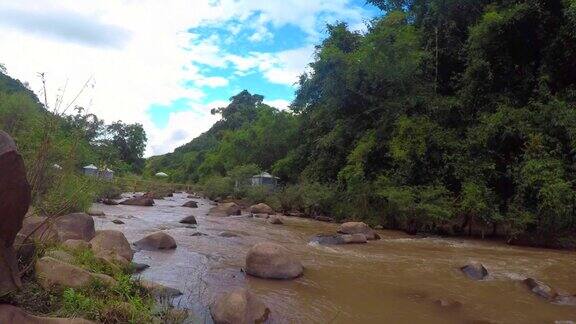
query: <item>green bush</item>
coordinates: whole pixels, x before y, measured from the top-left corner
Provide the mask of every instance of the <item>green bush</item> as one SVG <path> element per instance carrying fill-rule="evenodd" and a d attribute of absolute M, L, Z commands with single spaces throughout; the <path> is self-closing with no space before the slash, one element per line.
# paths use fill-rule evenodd
<path fill-rule="evenodd" d="M 54 178 L 54 182 L 49 186 L 47 190 L 37 201 L 37 207 L 43 214 L 51 216 L 62 215 L 77 212 L 84 212 L 89 209 L 96 196 L 97 190 L 97 185 L 94 180 L 86 176 L 69 173 L 58 176 Z"/>
<path fill-rule="evenodd" d="M 202 188 L 205 195 L 211 199 L 215 199 L 218 197 L 224 198 L 234 194 L 234 182 L 228 177 L 212 176 L 205 179 L 202 184 Z"/>

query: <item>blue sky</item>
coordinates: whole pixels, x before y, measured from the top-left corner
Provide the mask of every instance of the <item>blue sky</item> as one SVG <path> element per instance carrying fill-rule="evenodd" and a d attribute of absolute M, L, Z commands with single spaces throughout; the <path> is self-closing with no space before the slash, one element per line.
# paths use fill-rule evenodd
<path fill-rule="evenodd" d="M 295 65 L 302 66 L 303 60 L 310 62 L 313 58 L 309 50 L 325 36 L 325 24 L 337 21 L 332 12 L 320 11 L 316 14 L 317 24 L 312 30 L 299 26 L 297 22 L 292 23 L 276 24 L 272 21 L 263 24 L 251 25 L 248 21 L 258 21 L 263 13 L 257 10 L 244 20 L 234 19 L 210 25 L 191 28 L 187 31 L 195 38 L 190 45 L 209 43 L 213 44 L 229 55 L 244 57 L 253 53 L 280 53 L 291 50 L 296 51 L 306 49 L 304 53 L 294 53 Z M 203 75 L 209 78 L 224 78 L 228 82 L 220 86 L 206 85 L 189 80 L 184 83 L 187 87 L 199 89 L 205 94 L 200 102 L 206 104 L 217 101 L 224 101 L 244 89 L 264 95 L 267 101 L 278 106 L 282 109 L 294 98 L 295 85 L 290 83 L 289 77 L 273 77 L 265 75 L 265 71 L 256 67 L 240 71 L 232 62 L 223 66 L 202 62 L 194 62 Z M 190 110 L 190 101 L 184 98 L 179 98 L 166 105 L 153 104 L 148 111 L 157 127 L 162 128 L 167 127 L 170 113 Z M 361 0 L 355 0 L 348 3 L 347 7 L 358 9 L 363 15 L 360 21 L 357 17 L 348 22 L 357 29 L 364 22 L 379 14 L 377 9 Z M 294 74 L 294 70 L 284 72 Z M 345 17 L 340 17 L 342 21 L 346 21 Z M 298 72 L 304 72 L 303 69 L 297 69 Z"/>
<path fill-rule="evenodd" d="M 142 123 L 148 135 L 147 156 L 166 153 L 206 131 L 219 117 L 210 115 L 210 109 L 226 105 L 229 98 L 244 89 L 263 95 L 266 102 L 280 109 L 285 109 L 294 96 L 295 82 L 313 59 L 314 48 L 325 36 L 325 23 L 347 22 L 352 30 L 363 30 L 367 21 L 380 14 L 377 9 L 361 0 L 173 0 L 169 1 L 143 0 L 137 2 L 126 0 L 99 0 L 80 2 L 73 0 L 28 0 L 14 1 L 0 0 L 0 61 L 6 65 L 10 74 L 30 83 L 33 90 L 39 93 L 41 87 L 35 75 L 39 71 L 47 72 L 52 90 L 48 95 L 55 97 L 65 83 L 68 88 L 79 89 L 89 79 L 89 86 L 76 102 L 107 121 L 119 120 Z M 64 96 L 72 100 L 74 92 L 69 90 Z"/>

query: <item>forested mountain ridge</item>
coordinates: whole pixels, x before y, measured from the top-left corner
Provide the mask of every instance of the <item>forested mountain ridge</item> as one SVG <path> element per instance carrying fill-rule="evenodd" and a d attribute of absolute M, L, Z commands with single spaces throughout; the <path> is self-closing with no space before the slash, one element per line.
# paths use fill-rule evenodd
<path fill-rule="evenodd" d="M 413 232 L 499 234 L 515 239 L 526 239 L 548 246 L 573 245 L 576 226 L 576 198 L 574 189 L 576 149 L 576 0 L 537 1 L 469 1 L 463 0 L 401 1 L 371 0 L 386 13 L 371 22 L 366 33 L 353 32 L 343 23 L 328 26 L 328 37 L 317 47 L 315 60 L 310 64 L 311 72 L 301 76 L 296 97 L 288 112 L 279 112 L 264 105 L 246 92 L 239 95 L 254 101 L 245 102 L 233 97 L 230 106 L 220 111 L 223 118 L 214 128 L 171 154 L 149 159 L 146 172 L 167 171 L 175 180 L 219 184 L 221 193 L 240 170 L 268 170 L 280 177 L 288 185 L 282 195 L 297 192 L 298 203 L 276 202 L 283 209 L 296 207 L 341 218 L 358 218 Z M 306 203 L 306 189 L 296 190 L 311 185 L 316 195 Z"/>

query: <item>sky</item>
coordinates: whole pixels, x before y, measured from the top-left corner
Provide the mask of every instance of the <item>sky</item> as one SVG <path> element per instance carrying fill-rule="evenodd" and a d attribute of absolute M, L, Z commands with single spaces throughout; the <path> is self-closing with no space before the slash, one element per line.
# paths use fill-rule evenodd
<path fill-rule="evenodd" d="M 70 103 L 81 106 L 108 122 L 120 120 L 129 123 L 142 123 L 149 139 L 145 156 L 164 154 L 207 131 L 219 117 L 210 114 L 210 109 L 226 106 L 230 97 L 245 89 L 265 96 L 265 103 L 284 110 L 294 97 L 297 79 L 314 59 L 314 48 L 326 35 L 326 23 L 347 22 L 352 30 L 364 31 L 367 21 L 379 14 L 377 9 L 361 0 L 97 0 L 90 1 L 66 0 L 0 0 L 0 62 L 6 66 L 9 75 L 25 82 L 40 96 L 42 87 L 38 72 L 45 73 L 49 107 L 54 110 L 57 96 L 63 97 L 62 111 Z"/>

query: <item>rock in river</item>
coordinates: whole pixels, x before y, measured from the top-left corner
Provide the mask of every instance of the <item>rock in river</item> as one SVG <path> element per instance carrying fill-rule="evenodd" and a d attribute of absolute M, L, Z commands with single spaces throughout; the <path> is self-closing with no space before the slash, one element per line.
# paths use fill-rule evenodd
<path fill-rule="evenodd" d="M 365 235 L 363 234 L 344 234 L 346 235 L 342 235 L 346 244 L 358 244 L 367 243 L 367 239 Z"/>
<path fill-rule="evenodd" d="M 220 295 L 210 307 L 212 318 L 215 324 L 244 324 L 261 323 L 266 321 L 269 315 L 270 311 L 258 298 L 244 288 L 239 288 L 230 292 Z"/>
<path fill-rule="evenodd" d="M 151 234 L 136 242 L 134 244 L 136 247 L 144 250 L 151 250 L 149 251 L 159 250 L 176 249 L 177 245 L 174 239 L 169 235 L 163 232 L 158 232 Z"/>
<path fill-rule="evenodd" d="M 114 230 L 102 230 L 98 231 L 96 235 L 90 242 L 92 246 L 92 250 L 97 254 L 108 254 L 108 250 L 114 252 L 128 261 L 131 261 L 133 257 L 133 252 L 131 248 L 130 244 L 122 232 Z"/>
<path fill-rule="evenodd" d="M 380 238 L 368 225 L 362 222 L 346 222 L 341 225 L 338 229 L 338 233 L 345 234 L 364 234 L 367 240 L 375 240 Z"/>
<path fill-rule="evenodd" d="M 112 199 L 107 198 L 102 200 L 102 203 L 106 205 L 118 205 L 119 203 Z"/>
<path fill-rule="evenodd" d="M 180 219 L 180 223 L 185 224 L 197 224 L 197 222 L 195 216 L 191 215 L 186 217 L 181 220 Z"/>
<path fill-rule="evenodd" d="M 149 268 L 150 266 L 147 264 L 132 262 L 130 265 L 130 270 L 131 268 L 132 273 L 138 273 L 143 271 Z"/>
<path fill-rule="evenodd" d="M 141 196 L 137 197 L 135 197 L 127 199 L 119 203 L 122 205 L 145 206 L 149 207 L 154 205 L 154 201 L 152 198 Z"/>
<path fill-rule="evenodd" d="M 194 208 L 198 208 L 198 203 L 195 201 L 191 200 L 187 202 L 182 205 L 182 207 Z"/>
<path fill-rule="evenodd" d="M 322 245 L 334 245 L 345 244 L 345 242 L 344 238 L 342 234 L 317 234 L 310 239 L 310 243 L 316 243 Z"/>
<path fill-rule="evenodd" d="M 270 224 L 281 225 L 283 224 L 282 220 L 280 218 L 276 217 L 271 217 L 268 221 Z"/>
<path fill-rule="evenodd" d="M 146 280 L 140 279 L 141 286 L 150 292 L 150 294 L 157 298 L 169 298 L 177 296 L 182 295 L 181 291 L 175 288 L 165 286 L 161 284 Z"/>
<path fill-rule="evenodd" d="M 255 214 L 274 214 L 274 210 L 271 207 L 264 203 L 258 203 L 260 204 L 252 205 L 250 208 L 250 213 Z"/>
<path fill-rule="evenodd" d="M 246 272 L 253 276 L 269 279 L 292 279 L 300 276 L 303 272 L 303 267 L 300 261 L 295 258 L 286 248 L 274 243 L 265 242 L 254 245 L 248 252 L 246 258 Z"/>
<path fill-rule="evenodd" d="M 527 278 L 523 280 L 523 281 L 526 286 L 535 294 L 540 297 L 551 301 L 558 297 L 558 293 L 555 289 L 538 280 L 531 278 Z"/>
<path fill-rule="evenodd" d="M 474 262 L 460 268 L 461 271 L 467 276 L 471 279 L 476 280 L 481 280 L 487 277 L 488 275 L 488 270 L 480 263 Z"/>
<path fill-rule="evenodd" d="M 223 203 L 211 209 L 211 214 L 213 214 L 217 216 L 222 216 L 239 215 L 241 214 L 241 210 L 240 206 L 233 202 L 229 202 L 227 203 Z"/>

